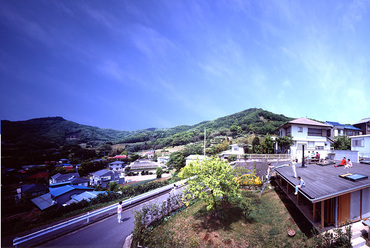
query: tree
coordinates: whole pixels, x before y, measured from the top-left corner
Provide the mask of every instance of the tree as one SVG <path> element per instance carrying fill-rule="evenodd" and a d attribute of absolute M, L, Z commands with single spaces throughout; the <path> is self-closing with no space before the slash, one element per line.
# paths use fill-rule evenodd
<path fill-rule="evenodd" d="M 157 167 L 156 172 L 156 174 L 157 178 L 161 178 L 161 177 L 163 173 L 163 169 L 161 167 Z"/>
<path fill-rule="evenodd" d="M 338 136 L 334 138 L 334 145 L 333 143 L 334 149 L 339 150 L 351 150 L 351 143 L 350 138 L 348 138 L 344 136 Z"/>
<path fill-rule="evenodd" d="M 194 197 L 202 199 L 206 204 L 207 211 L 214 209 L 216 215 L 217 217 L 217 206 L 221 204 L 221 200 L 226 202 L 230 198 L 240 198 L 240 194 L 237 183 L 234 179 L 233 173 L 233 169 L 230 164 L 221 160 L 221 159 L 217 157 L 208 160 L 206 159 L 193 162 L 181 169 L 178 177 L 187 178 L 191 177 L 188 181 L 189 186 L 188 191 L 184 196 L 184 200 L 188 203 Z"/>
<path fill-rule="evenodd" d="M 260 141 L 258 137 L 255 137 L 252 142 L 252 152 L 255 153 L 259 153 L 261 149 L 260 149 L 259 145 L 260 147 Z"/>
<path fill-rule="evenodd" d="M 184 168 L 185 164 L 185 158 L 181 152 L 174 152 L 172 153 L 171 154 L 169 160 L 166 165 L 171 166 L 171 165 L 178 171 L 180 171 L 183 166 Z"/>
<path fill-rule="evenodd" d="M 274 152 L 274 147 L 275 141 L 271 138 L 270 134 L 267 134 L 264 141 L 263 140 L 262 145 L 263 153 L 268 154 L 273 154 Z"/>
<path fill-rule="evenodd" d="M 286 135 L 288 136 L 281 136 L 277 137 L 276 141 L 282 152 L 283 154 L 287 153 L 288 149 L 294 144 L 293 137 L 290 135 Z"/>

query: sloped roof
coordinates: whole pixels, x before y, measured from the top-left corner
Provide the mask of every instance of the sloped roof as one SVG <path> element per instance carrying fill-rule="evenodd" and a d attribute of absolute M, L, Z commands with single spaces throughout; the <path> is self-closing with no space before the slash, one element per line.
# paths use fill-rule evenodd
<path fill-rule="evenodd" d="M 351 125 L 345 125 L 344 128 L 347 129 L 359 131 L 361 131 L 361 129 L 359 128 L 357 128 Z"/>
<path fill-rule="evenodd" d="M 126 164 L 124 162 L 120 161 L 115 161 L 108 164 L 111 165 L 119 165 Z"/>
<path fill-rule="evenodd" d="M 112 172 L 104 169 L 103 169 L 92 173 L 90 173 L 94 176 L 98 176 L 99 177 L 103 176 L 107 174 L 109 174 Z"/>
<path fill-rule="evenodd" d="M 55 188 L 49 188 L 50 190 L 50 194 L 55 197 L 62 195 L 71 191 L 79 189 L 80 190 L 92 190 L 94 189 L 85 186 L 77 185 L 66 185 L 64 186 L 63 186 Z"/>
<path fill-rule="evenodd" d="M 55 205 L 55 202 L 53 202 L 52 197 L 53 196 L 49 193 L 42 195 L 38 197 L 31 199 L 32 202 L 41 210 L 43 210 L 52 206 Z"/>
<path fill-rule="evenodd" d="M 330 127 L 329 125 L 318 122 L 307 118 L 302 118 L 304 117 L 293 120 L 287 123 L 294 124 L 310 125 L 326 127 Z"/>
<path fill-rule="evenodd" d="M 91 198 L 95 198 L 98 194 L 107 194 L 107 192 L 105 191 L 94 191 L 90 192 L 86 191 L 80 194 L 71 196 L 71 198 L 79 202 L 80 201 L 85 200 L 89 201 Z"/>
<path fill-rule="evenodd" d="M 358 124 L 370 122 L 370 117 L 368 118 L 364 118 L 357 122 L 352 125 Z"/>
<path fill-rule="evenodd" d="M 344 125 L 337 122 L 326 121 L 327 124 L 334 126 L 344 126 Z"/>

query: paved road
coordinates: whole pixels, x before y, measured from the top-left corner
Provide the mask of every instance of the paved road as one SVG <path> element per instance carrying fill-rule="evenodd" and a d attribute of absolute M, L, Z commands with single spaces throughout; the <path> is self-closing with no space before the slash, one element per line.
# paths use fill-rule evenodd
<path fill-rule="evenodd" d="M 146 204 L 148 203 L 144 203 L 129 210 L 127 210 L 122 213 L 123 222 L 119 223 L 117 221 L 117 215 L 114 215 L 105 219 L 76 231 L 63 236 L 39 246 L 37 247 L 61 247 L 82 248 L 86 247 L 93 248 L 98 248 L 102 247 L 107 248 L 122 248 L 122 247 L 127 236 L 131 234 L 131 233 L 134 228 L 134 211 L 140 209 L 142 205 Z M 162 202 L 168 198 L 169 194 L 166 194 L 161 196 L 150 201 L 159 203 Z"/>

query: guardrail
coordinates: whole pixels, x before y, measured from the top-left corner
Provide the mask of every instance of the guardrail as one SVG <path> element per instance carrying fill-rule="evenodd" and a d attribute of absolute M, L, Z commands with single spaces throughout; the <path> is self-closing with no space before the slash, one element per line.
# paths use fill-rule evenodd
<path fill-rule="evenodd" d="M 28 245 L 33 244 L 40 241 L 35 240 L 42 237 L 42 242 L 46 242 L 48 240 L 56 237 L 61 236 L 61 232 L 69 232 L 77 229 L 89 224 L 90 222 L 98 220 L 110 215 L 115 214 L 117 209 L 118 203 L 87 213 L 72 219 L 47 228 L 43 229 L 21 237 L 16 237 L 13 241 L 13 247 L 19 247 L 20 245 L 28 243 Z M 157 195 L 172 189 L 174 187 L 174 183 L 160 188 L 153 190 L 132 198 L 126 200 L 122 202 L 122 207 L 126 208 L 149 197 Z M 177 184 L 184 184 L 181 182 L 177 182 Z"/>

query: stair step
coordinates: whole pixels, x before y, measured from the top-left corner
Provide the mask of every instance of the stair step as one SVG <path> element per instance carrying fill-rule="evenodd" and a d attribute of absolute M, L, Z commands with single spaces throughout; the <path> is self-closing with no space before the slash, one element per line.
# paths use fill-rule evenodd
<path fill-rule="evenodd" d="M 357 238 L 351 240 L 352 247 L 355 248 L 359 248 L 366 244 L 366 240 L 361 237 L 357 237 Z"/>
<path fill-rule="evenodd" d="M 359 238 L 357 237 L 362 237 L 363 234 L 362 231 L 356 231 L 352 232 L 352 239 Z"/>

